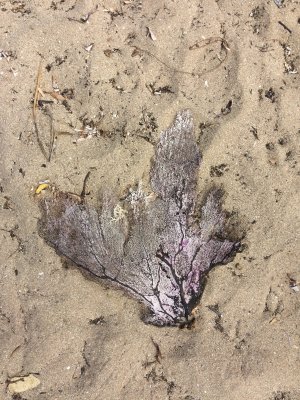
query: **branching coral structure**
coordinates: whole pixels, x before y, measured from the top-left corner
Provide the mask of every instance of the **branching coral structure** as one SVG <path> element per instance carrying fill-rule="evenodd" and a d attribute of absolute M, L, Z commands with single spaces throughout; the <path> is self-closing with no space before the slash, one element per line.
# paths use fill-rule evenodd
<path fill-rule="evenodd" d="M 202 295 L 204 276 L 216 264 L 228 262 L 239 246 L 238 242 L 227 237 L 226 230 L 227 215 L 221 208 L 221 191 L 215 188 L 209 191 L 201 208 L 197 203 L 197 181 L 201 160 L 200 154 L 194 133 L 193 119 L 190 110 L 185 110 L 178 113 L 172 125 L 162 133 L 156 147 L 150 170 L 150 183 L 154 194 L 148 196 L 139 188 L 130 192 L 127 197 L 120 200 L 113 194 L 103 191 L 100 205 L 97 209 L 73 194 L 57 191 L 40 199 L 40 207 L 43 215 L 39 221 L 39 233 L 56 252 L 77 266 L 113 286 L 122 289 L 145 305 L 146 311 L 143 316 L 144 322 L 161 326 L 186 324 L 190 321 L 192 311 Z"/>

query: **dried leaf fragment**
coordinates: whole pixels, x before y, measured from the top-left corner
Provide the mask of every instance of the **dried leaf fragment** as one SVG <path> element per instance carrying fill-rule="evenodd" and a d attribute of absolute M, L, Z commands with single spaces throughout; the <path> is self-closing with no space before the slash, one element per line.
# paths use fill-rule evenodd
<path fill-rule="evenodd" d="M 151 27 L 147 27 L 147 36 L 148 36 L 152 39 L 150 40 L 156 41 L 157 39 L 155 35 L 151 29 L 149 28 Z"/>

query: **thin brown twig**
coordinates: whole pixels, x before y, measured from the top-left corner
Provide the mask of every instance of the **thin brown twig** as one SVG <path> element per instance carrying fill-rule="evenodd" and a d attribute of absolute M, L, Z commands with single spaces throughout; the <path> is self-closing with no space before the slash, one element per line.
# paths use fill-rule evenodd
<path fill-rule="evenodd" d="M 83 204 L 86 194 L 86 188 L 87 182 L 89 178 L 90 174 L 90 171 L 88 171 L 84 179 L 83 184 L 82 191 L 80 195 L 81 201 Z"/>
<path fill-rule="evenodd" d="M 47 110 L 47 115 L 49 116 L 50 122 L 50 138 L 49 149 L 48 162 L 50 162 L 53 153 L 54 145 L 55 136 L 53 124 L 53 117 L 52 113 L 50 109 Z"/>
<path fill-rule="evenodd" d="M 37 142 L 44 157 L 49 161 L 49 156 L 46 151 L 44 146 L 40 138 L 37 122 L 36 114 L 37 106 L 39 99 L 39 92 L 41 77 L 42 66 L 42 62 L 40 61 L 37 74 L 35 90 L 34 97 L 32 114 L 33 116 L 33 122 L 37 140 Z"/>
<path fill-rule="evenodd" d="M 33 120 L 37 141 L 41 151 L 44 156 L 49 163 L 53 153 L 55 136 L 53 122 L 53 116 L 51 110 L 48 108 L 46 108 L 46 114 L 50 120 L 50 132 L 49 151 L 47 151 L 45 147 L 40 138 L 38 126 L 37 121 L 37 107 L 40 100 L 39 96 L 41 92 L 40 85 L 42 73 L 42 63 L 40 60 L 37 76 L 34 96 L 33 107 L 32 114 L 33 112 Z"/>
<path fill-rule="evenodd" d="M 138 51 L 144 52 L 145 53 L 152 57 L 160 63 L 170 70 L 171 70 L 176 73 L 185 74 L 198 77 L 202 76 L 207 73 L 212 72 L 222 65 L 226 60 L 228 55 L 229 47 L 228 43 L 223 38 L 219 37 L 210 37 L 212 38 L 205 39 L 200 42 L 198 42 L 192 46 L 189 47 L 190 51 L 191 50 L 202 48 L 208 46 L 208 45 L 213 43 L 220 42 L 221 44 L 221 48 L 225 51 L 225 55 L 224 59 L 219 60 L 219 64 L 206 71 L 202 71 L 201 73 L 197 73 L 189 71 L 183 70 L 178 69 L 168 64 L 155 55 L 149 51 L 145 49 L 140 48 L 137 46 L 131 46 L 133 47 Z"/>
<path fill-rule="evenodd" d="M 34 122 L 36 119 L 36 111 L 39 98 L 39 91 L 41 76 L 42 62 L 40 61 L 38 69 L 38 71 L 36 79 L 36 83 L 34 96 L 33 109 L 33 116 Z"/>
<path fill-rule="evenodd" d="M 157 342 L 156 343 L 152 337 L 151 338 L 152 342 L 155 348 L 155 362 L 159 363 L 160 364 L 161 364 L 162 356 L 160 348 Z"/>

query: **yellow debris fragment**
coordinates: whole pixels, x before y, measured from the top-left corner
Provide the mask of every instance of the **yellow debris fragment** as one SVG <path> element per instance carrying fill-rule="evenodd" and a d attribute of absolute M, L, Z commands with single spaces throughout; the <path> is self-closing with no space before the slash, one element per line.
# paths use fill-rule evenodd
<path fill-rule="evenodd" d="M 49 187 L 49 184 L 47 183 L 42 183 L 36 188 L 35 193 L 36 194 L 40 194 L 41 192 Z"/>
<path fill-rule="evenodd" d="M 8 385 L 8 391 L 13 394 L 16 393 L 21 393 L 28 390 L 32 389 L 36 387 L 40 384 L 40 380 L 38 378 L 31 374 L 30 374 L 26 376 L 16 377 L 10 379 L 10 383 Z"/>

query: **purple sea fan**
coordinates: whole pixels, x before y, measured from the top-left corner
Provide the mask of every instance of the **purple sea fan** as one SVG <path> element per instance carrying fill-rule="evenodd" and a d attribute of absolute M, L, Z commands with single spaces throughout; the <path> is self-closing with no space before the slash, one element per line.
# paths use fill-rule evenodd
<path fill-rule="evenodd" d="M 162 133 L 153 158 L 150 173 L 150 181 L 154 196 L 147 196 L 139 189 L 131 192 L 125 199 L 117 201 L 110 193 L 103 193 L 101 206 L 97 209 L 81 201 L 79 197 L 59 191 L 40 199 L 42 216 L 39 222 L 39 233 L 56 252 L 84 270 L 115 287 L 122 289 L 143 303 L 147 311 L 143 317 L 144 322 L 162 326 L 184 324 L 189 322 L 192 310 L 202 295 L 204 276 L 215 264 L 227 262 L 238 247 L 238 243 L 224 237 L 225 233 L 226 216 L 221 207 L 221 190 L 214 189 L 209 192 L 201 209 L 197 204 L 197 178 L 200 165 L 200 155 L 194 134 L 192 114 L 188 109 L 178 113 L 174 122 L 167 130 Z"/>

